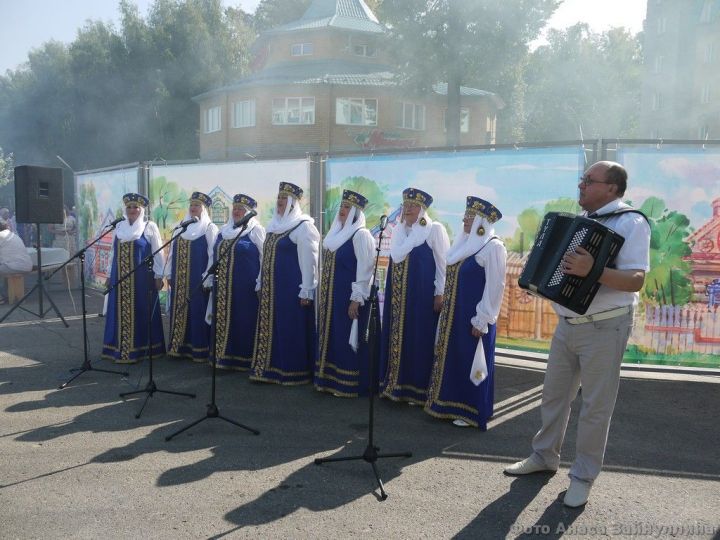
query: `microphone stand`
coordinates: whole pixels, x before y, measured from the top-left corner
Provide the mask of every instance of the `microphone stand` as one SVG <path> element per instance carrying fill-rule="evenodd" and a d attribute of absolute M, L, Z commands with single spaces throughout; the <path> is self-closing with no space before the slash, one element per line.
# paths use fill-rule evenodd
<path fill-rule="evenodd" d="M 369 407 L 368 443 L 362 455 L 345 457 L 315 458 L 314 463 L 319 466 L 324 463 L 355 460 L 363 460 L 371 464 L 380 492 L 380 501 L 387 500 L 387 496 L 376 466 L 376 461 L 381 458 L 404 457 L 412 457 L 412 452 L 403 452 L 379 454 L 379 447 L 374 445 L 374 403 L 378 388 L 377 372 L 379 361 L 381 326 L 380 322 L 378 292 L 378 287 L 376 281 L 379 257 L 381 249 L 384 227 L 381 226 L 378 240 L 369 302 L 370 306 L 367 329 L 364 336 L 369 348 L 369 362 L 370 366 L 369 377 L 369 387 L 368 391 Z"/>
<path fill-rule="evenodd" d="M 77 368 L 72 368 L 69 372 L 78 372 L 69 379 L 59 386 L 59 390 L 65 388 L 74 380 L 87 371 L 95 371 L 116 374 L 120 374 L 127 377 L 129 373 L 124 371 L 120 371 L 96 368 L 93 367 L 88 358 L 88 340 L 86 319 L 85 278 L 85 272 L 84 268 L 86 251 L 110 232 L 116 228 L 116 224 L 111 224 L 109 228 L 103 232 L 89 244 L 78 251 L 64 263 L 44 279 L 48 280 L 77 257 L 80 263 L 80 274 L 81 296 L 84 360 L 81 366 Z"/>
<path fill-rule="evenodd" d="M 256 435 L 261 434 L 258 430 L 221 415 L 216 404 L 216 382 L 217 360 L 216 355 L 217 341 L 216 324 L 217 302 L 217 277 L 216 273 L 219 263 L 235 249 L 236 244 L 239 240 L 243 231 L 247 228 L 248 224 L 244 223 L 240 232 L 222 252 L 218 249 L 218 255 L 215 261 L 206 272 L 206 276 L 199 282 L 198 287 L 202 285 L 209 274 L 215 276 L 214 291 L 212 298 L 212 308 L 211 312 L 213 317 L 212 326 L 211 354 L 212 362 L 211 389 L 211 402 L 207 404 L 206 412 L 205 416 L 201 417 L 169 435 L 165 437 L 165 441 L 169 441 L 177 435 L 210 418 L 219 418 L 227 422 L 249 431 Z"/>
<path fill-rule="evenodd" d="M 179 235 L 172 236 L 168 241 L 146 257 L 141 263 L 121 277 L 110 287 L 104 292 L 107 294 L 127 279 L 139 269 L 146 265 L 150 282 L 147 291 L 147 321 L 148 348 L 149 379 L 145 389 L 127 392 L 118 394 L 121 398 L 125 398 L 126 396 L 141 393 L 147 393 L 146 397 L 141 407 L 134 417 L 139 419 L 149 399 L 156 392 L 190 397 L 195 398 L 195 394 L 183 392 L 164 390 L 158 388 L 153 378 L 152 330 L 152 317 L 156 308 L 155 302 L 153 302 L 154 278 L 153 267 L 154 255 L 161 251 L 168 245 L 179 237 Z M 189 224 L 189 223 L 180 228 L 184 230 Z"/>

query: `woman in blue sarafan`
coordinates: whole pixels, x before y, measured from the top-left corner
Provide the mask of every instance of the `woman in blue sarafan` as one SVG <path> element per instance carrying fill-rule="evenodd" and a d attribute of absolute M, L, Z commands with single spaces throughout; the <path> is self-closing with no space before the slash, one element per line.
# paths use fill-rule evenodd
<path fill-rule="evenodd" d="M 234 226 L 250 211 L 256 209 L 258 203 L 251 197 L 244 194 L 238 194 L 233 197 L 233 207 L 231 216 L 226 224 L 221 228 L 215 244 L 213 263 L 219 259 L 215 272 L 213 292 L 206 313 L 206 320 L 212 327 L 217 368 L 246 371 L 250 369 L 253 354 L 258 306 L 258 296 L 255 289 L 260 270 L 265 231 L 256 218 L 252 217 L 247 223 L 247 228 Z M 213 296 L 217 297 L 215 316 L 212 318 Z M 228 251 L 234 245 L 233 251 Z"/>
<path fill-rule="evenodd" d="M 379 369 L 381 395 L 396 401 L 404 401 L 414 404 L 424 404 L 427 398 L 427 391 L 433 360 L 433 348 L 439 312 L 442 306 L 445 281 L 445 256 L 450 244 L 447 232 L 443 225 L 432 221 L 426 212 L 433 199 L 428 193 L 415 188 L 408 188 L 403 191 L 402 221 L 392 230 L 390 242 L 390 260 L 385 290 L 383 313 L 381 364 Z"/>
<path fill-rule="evenodd" d="M 133 363 L 148 357 L 151 350 L 154 359 L 165 354 L 165 343 L 158 294 L 163 285 L 164 255 L 160 252 L 154 255 L 152 272 L 144 265 L 108 293 L 103 344 L 102 357 L 120 363 Z M 149 203 L 148 198 L 136 193 L 128 193 L 123 196 L 125 220 L 118 224 L 114 236 L 112 258 L 108 263 L 111 270 L 106 286 L 116 285 L 117 280 L 130 272 L 161 246 L 160 232 L 156 224 L 145 220 L 145 213 Z M 152 320 L 150 340 L 148 334 L 148 317 Z M 148 347 L 149 340 L 153 344 Z"/>
<path fill-rule="evenodd" d="M 501 212 L 490 203 L 477 197 L 468 196 L 462 230 L 457 236 L 447 256 L 447 270 L 444 301 L 439 324 L 435 350 L 435 358 L 425 411 L 438 418 L 453 420 L 453 424 L 460 427 L 476 426 L 485 431 L 493 413 L 494 393 L 494 361 L 496 325 L 502 301 L 505 282 L 506 250 L 502 242 L 494 234 L 494 223 L 502 217 Z"/>
<path fill-rule="evenodd" d="M 303 213 L 300 206 L 303 190 L 297 185 L 281 181 L 274 214 L 267 228 L 267 236 L 264 244 L 261 271 L 257 287 L 260 299 L 250 380 L 286 385 L 306 384 L 312 381 L 313 367 L 316 355 L 316 338 L 313 300 L 318 281 L 318 252 L 320 235 L 314 224 L 313 218 Z"/>
<path fill-rule="evenodd" d="M 360 335 L 362 324 L 367 321 L 367 306 L 365 302 L 369 297 L 374 262 L 375 242 L 366 225 L 364 210 L 368 199 L 354 191 L 344 190 L 340 206 L 329 231 L 323 242 L 323 261 L 318 310 L 319 355 L 315 367 L 315 387 L 320 391 L 329 392 L 339 397 L 357 397 L 368 393 L 369 376 L 368 349 Z"/>
<path fill-rule="evenodd" d="M 203 281 L 205 272 L 210 266 L 218 228 L 210 219 L 208 210 L 213 200 L 206 194 L 199 192 L 192 192 L 188 212 L 182 221 L 197 219 L 183 230 L 179 229 L 174 232 L 175 239 L 171 244 L 168 268 L 166 272 L 171 289 L 170 332 L 168 355 L 179 358 L 189 358 L 197 362 L 208 362 L 210 329 L 205 322 L 208 299 L 207 291 L 199 284 Z"/>

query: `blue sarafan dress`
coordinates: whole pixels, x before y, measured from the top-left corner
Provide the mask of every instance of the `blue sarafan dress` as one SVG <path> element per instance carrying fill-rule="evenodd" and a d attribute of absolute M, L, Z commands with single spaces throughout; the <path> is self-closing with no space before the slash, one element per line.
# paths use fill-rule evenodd
<path fill-rule="evenodd" d="M 313 306 L 301 306 L 298 292 L 303 280 L 298 253 L 298 247 L 290 238 L 291 233 L 307 221 L 302 221 L 293 228 L 281 233 L 268 233 L 264 244 L 261 277 L 260 295 L 251 380 L 287 385 L 311 383 L 316 347 L 315 319 Z"/>
<path fill-rule="evenodd" d="M 479 339 L 472 335 L 470 320 L 475 316 L 478 303 L 482 300 L 486 283 L 486 271 L 477 262 L 474 255 L 447 267 L 445 293 L 436 346 L 436 352 L 425 411 L 436 417 L 450 419 L 460 419 L 483 430 L 493 413 L 494 393 L 494 359 L 496 332 L 496 324 L 487 324 L 488 331 L 482 337 L 488 376 L 477 386 L 469 379 Z"/>
<path fill-rule="evenodd" d="M 172 273 L 170 334 L 168 355 L 175 357 L 186 357 L 198 362 L 205 362 L 209 360 L 209 348 L 210 328 L 205 321 L 208 298 L 202 287 L 198 286 L 208 265 L 208 240 L 204 234 L 191 241 L 181 237 L 175 239 L 172 251 Z"/>
<path fill-rule="evenodd" d="M 425 404 L 433 359 L 434 340 L 438 321 L 438 314 L 434 312 L 436 265 L 431 247 L 424 242 L 412 250 L 400 264 L 390 260 L 387 277 L 383 310 L 382 349 L 379 375 L 382 395 L 394 400 Z"/>
<path fill-rule="evenodd" d="M 248 234 L 238 238 L 233 250 L 225 255 L 219 260 L 215 274 L 216 311 L 213 320 L 215 335 L 216 359 L 218 368 L 242 370 L 250 370 L 253 354 L 258 308 L 259 303 L 256 291 L 256 282 L 260 269 L 260 251 L 256 245 Z M 224 239 L 220 233 L 215 244 L 215 260 L 231 246 L 235 239 Z"/>
<path fill-rule="evenodd" d="M 152 356 L 156 358 L 165 354 L 165 342 L 157 291 L 155 287 L 153 272 L 144 267 L 139 269 L 128 278 L 109 292 L 105 324 L 102 357 L 120 363 L 133 363 L 149 357 L 148 336 L 148 318 L 152 316 L 151 332 Z M 113 260 L 110 277 L 110 283 L 116 283 L 118 279 L 134 269 L 153 252 L 150 243 L 144 234 L 134 241 L 122 242 L 115 238 L 113 246 Z M 150 294 L 151 312 L 148 308 L 148 290 Z"/>
<path fill-rule="evenodd" d="M 352 294 L 352 284 L 356 281 L 358 262 L 352 237 L 335 251 L 324 249 L 323 266 L 320 288 L 319 309 L 319 354 L 315 369 L 315 385 L 318 390 L 325 391 L 347 397 L 356 397 L 367 394 L 369 381 L 368 349 L 362 335 L 367 322 L 368 302 L 360 307 L 358 321 L 358 348 L 357 352 L 348 344 L 353 320 L 348 317 L 348 307 Z"/>

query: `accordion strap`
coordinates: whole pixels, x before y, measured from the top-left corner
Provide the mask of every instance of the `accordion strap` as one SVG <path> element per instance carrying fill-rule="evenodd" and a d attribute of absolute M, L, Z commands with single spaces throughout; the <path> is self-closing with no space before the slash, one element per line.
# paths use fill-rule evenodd
<path fill-rule="evenodd" d="M 644 213 L 639 210 L 632 208 L 628 209 L 623 209 L 603 214 L 591 214 L 586 216 L 592 219 L 601 220 L 620 215 L 630 213 L 634 213 L 638 214 L 644 218 L 646 222 L 650 225 L 649 219 Z"/>

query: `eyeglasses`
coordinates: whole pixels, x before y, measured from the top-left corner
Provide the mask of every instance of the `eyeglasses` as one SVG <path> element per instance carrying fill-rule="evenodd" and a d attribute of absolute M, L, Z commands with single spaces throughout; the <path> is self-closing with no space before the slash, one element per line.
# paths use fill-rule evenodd
<path fill-rule="evenodd" d="M 580 183 L 586 187 L 592 184 L 613 184 L 613 182 L 609 182 L 597 180 L 593 180 L 587 176 L 583 176 L 579 178 Z"/>

